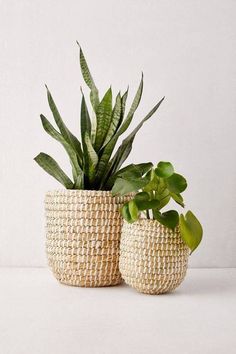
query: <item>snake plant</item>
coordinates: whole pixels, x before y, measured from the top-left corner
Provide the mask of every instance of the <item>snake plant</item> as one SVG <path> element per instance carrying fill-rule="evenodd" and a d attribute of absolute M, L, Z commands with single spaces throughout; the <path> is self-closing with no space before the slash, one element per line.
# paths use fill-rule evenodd
<path fill-rule="evenodd" d="M 50 156 L 42 152 L 33 159 L 48 173 L 56 179 L 68 189 L 111 190 L 120 168 L 131 152 L 133 142 L 136 134 L 142 126 L 156 111 L 162 102 L 164 97 L 160 100 L 148 114 L 144 117 L 136 127 L 122 142 L 118 149 L 114 152 L 118 139 L 128 129 L 140 102 L 143 89 L 143 76 L 129 110 L 125 107 L 128 94 L 128 89 L 122 94 L 120 92 L 116 95 L 114 105 L 112 97 L 113 96 L 111 86 L 100 100 L 99 93 L 89 69 L 81 47 L 78 42 L 79 50 L 80 66 L 83 78 L 90 91 L 90 99 L 91 107 L 89 111 L 85 97 L 82 90 L 82 95 L 80 117 L 80 123 L 81 139 L 79 140 L 66 126 L 60 114 L 50 91 L 46 85 L 48 103 L 57 127 L 56 130 L 44 115 L 40 115 L 43 128 L 50 136 L 60 142 L 65 149 L 69 157 L 72 168 L 72 173 L 73 179 L 69 178 L 63 171 L 56 161 Z M 124 170 L 132 169 L 133 165 L 127 165 Z M 142 170 L 146 164 L 141 164 L 137 166 Z"/>

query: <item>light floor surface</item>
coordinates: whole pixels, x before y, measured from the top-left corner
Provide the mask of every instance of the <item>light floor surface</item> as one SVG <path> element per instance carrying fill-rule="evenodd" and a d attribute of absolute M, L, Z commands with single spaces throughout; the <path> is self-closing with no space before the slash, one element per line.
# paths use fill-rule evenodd
<path fill-rule="evenodd" d="M 59 284 L 53 277 L 49 270 L 44 268 L 0 268 L 0 354 L 138 354 L 226 354 L 236 354 L 236 269 L 190 269 L 184 283 L 173 293 L 159 296 L 143 295 L 124 285 L 105 288 L 83 288 L 71 287 Z"/>

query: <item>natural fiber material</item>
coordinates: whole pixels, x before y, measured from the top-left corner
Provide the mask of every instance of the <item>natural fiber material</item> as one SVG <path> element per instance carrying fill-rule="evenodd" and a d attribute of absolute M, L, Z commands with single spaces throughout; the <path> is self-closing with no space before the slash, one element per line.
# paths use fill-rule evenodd
<path fill-rule="evenodd" d="M 111 192 L 107 191 L 61 190 L 63 191 L 56 191 L 48 192 L 45 199 L 46 221 L 46 249 L 49 265 L 56 278 L 61 282 L 70 285 L 88 287 L 106 286 L 119 284 L 122 280 L 119 270 L 119 252 L 121 228 L 123 222 L 119 210 L 123 203 L 127 201 L 130 197 L 112 197 Z"/>
<path fill-rule="evenodd" d="M 127 284 L 133 287 L 140 292 L 151 294 L 158 294 L 168 292 L 174 290 L 183 280 L 186 274 L 189 253 L 189 249 L 184 243 L 177 228 L 173 231 L 162 225 L 155 220 L 142 219 L 132 224 L 130 224 L 125 221 L 122 229 L 120 252 L 120 270 L 123 278 Z"/>

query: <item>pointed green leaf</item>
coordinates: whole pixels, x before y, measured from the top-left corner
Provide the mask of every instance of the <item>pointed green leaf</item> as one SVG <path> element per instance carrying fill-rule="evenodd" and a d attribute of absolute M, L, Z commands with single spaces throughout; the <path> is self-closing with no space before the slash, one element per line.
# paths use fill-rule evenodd
<path fill-rule="evenodd" d="M 116 100 L 114 108 L 112 112 L 111 122 L 104 142 L 103 145 L 104 146 L 109 142 L 114 135 L 116 131 L 120 121 L 121 113 L 121 98 L 120 93 L 119 93 L 116 98 Z"/>
<path fill-rule="evenodd" d="M 82 172 L 80 175 L 78 175 L 76 180 L 75 181 L 74 185 L 74 189 L 84 189 L 84 177 Z"/>
<path fill-rule="evenodd" d="M 175 173 L 170 176 L 170 177 L 166 179 L 167 187 L 168 188 L 170 192 L 177 194 L 182 193 L 187 187 L 187 182 L 185 178 L 179 174 Z"/>
<path fill-rule="evenodd" d="M 41 114 L 40 116 L 43 127 L 46 132 L 52 137 L 61 143 L 65 149 L 70 159 L 71 164 L 74 172 L 73 173 L 74 179 L 76 180 L 78 175 L 81 175 L 82 171 L 79 165 L 76 153 L 69 143 L 67 143 L 65 139 L 63 137 L 51 124 L 44 115 Z"/>
<path fill-rule="evenodd" d="M 80 49 L 80 64 L 82 75 L 84 79 L 85 82 L 90 89 L 91 90 L 90 95 L 90 99 L 94 110 L 96 113 L 96 110 L 99 104 L 99 98 L 98 91 L 95 84 L 89 69 L 84 55 L 82 49 L 79 44 L 77 41 L 77 43 Z"/>
<path fill-rule="evenodd" d="M 145 117 L 138 125 L 128 136 L 126 139 L 124 139 L 121 145 L 118 149 L 116 153 L 110 162 L 108 166 L 108 171 L 110 171 L 110 175 L 116 172 L 127 158 L 132 148 L 132 144 L 135 137 L 137 133 L 140 129 L 144 123 L 146 121 L 151 118 L 151 117 L 156 111 L 159 107 L 164 99 L 163 97 L 158 103 Z"/>
<path fill-rule="evenodd" d="M 174 201 L 183 207 L 184 207 L 183 197 L 179 194 L 171 193 L 170 194 L 170 195 Z"/>
<path fill-rule="evenodd" d="M 53 115 L 55 121 L 62 135 L 68 144 L 69 143 L 73 147 L 77 154 L 80 164 L 82 164 L 82 152 L 81 145 L 77 138 L 71 133 L 64 123 L 62 119 L 54 101 L 50 92 L 46 85 L 47 92 L 48 102 Z"/>
<path fill-rule="evenodd" d="M 128 128 L 132 120 L 134 114 L 139 105 L 142 96 L 143 88 L 143 75 L 142 73 L 141 81 L 133 101 L 131 105 L 131 107 L 128 113 L 126 118 L 121 126 L 119 130 L 119 136 L 125 132 Z M 126 95 L 123 101 L 123 106 L 126 102 L 127 96 Z M 128 95 L 128 90 L 127 93 Z"/>
<path fill-rule="evenodd" d="M 169 228 L 173 229 L 178 225 L 179 221 L 179 216 L 177 211 L 173 210 L 168 211 L 163 213 L 161 213 L 157 210 L 153 210 L 154 218 L 158 221 L 163 225 Z"/>
<path fill-rule="evenodd" d="M 97 179 L 99 180 L 103 177 L 101 185 L 105 185 L 107 179 L 110 174 L 111 176 L 109 169 L 107 169 L 107 171 L 104 176 L 104 171 L 104 170 L 109 161 L 116 144 L 119 137 L 122 134 L 127 130 L 132 120 L 133 116 L 133 115 L 139 104 L 141 98 L 143 87 L 143 74 L 141 80 L 141 81 L 138 89 L 130 109 L 128 114 L 126 118 L 113 137 L 105 147 L 103 151 L 102 155 L 100 159 L 97 171 Z M 124 109 L 125 105 L 128 93 L 128 89 L 123 97 L 123 107 Z"/>
<path fill-rule="evenodd" d="M 73 187 L 73 183 L 70 179 L 63 171 L 57 163 L 53 158 L 46 154 L 41 152 L 39 155 L 37 155 L 34 159 L 39 165 L 41 167 L 49 174 L 52 176 L 68 189 L 72 189 Z"/>
<path fill-rule="evenodd" d="M 87 107 L 84 95 L 82 93 L 81 111 L 80 121 L 81 133 L 82 142 L 83 142 L 85 134 L 86 132 L 90 138 L 91 134 L 91 123 Z"/>
<path fill-rule="evenodd" d="M 182 238 L 187 245 L 190 249 L 191 253 L 197 248 L 200 243 L 202 239 L 203 231 L 202 227 L 200 223 L 194 214 L 190 211 L 188 211 L 185 216 L 185 218 L 183 214 L 180 215 L 180 231 Z"/>
<path fill-rule="evenodd" d="M 108 131 L 111 123 L 112 113 L 112 91 L 110 87 L 97 108 L 96 114 L 97 120 L 97 125 L 95 142 L 94 146 L 96 151 L 98 152 L 102 146 L 106 137 Z"/>
<path fill-rule="evenodd" d="M 85 132 L 84 137 L 84 146 L 83 144 L 84 152 L 84 156 L 85 154 L 84 160 L 84 164 L 85 174 L 88 178 L 90 183 L 93 183 L 95 178 L 96 167 L 98 162 L 98 157 L 92 145 L 91 140 L 87 132 Z"/>
<path fill-rule="evenodd" d="M 121 98 L 121 120 L 120 124 L 122 122 L 125 114 L 126 103 L 128 95 L 128 88 Z"/>
<path fill-rule="evenodd" d="M 173 166 L 170 162 L 166 162 L 162 161 L 160 162 L 159 162 L 156 169 L 155 170 L 156 175 L 159 177 L 163 178 L 167 178 L 174 174 L 174 170 Z"/>

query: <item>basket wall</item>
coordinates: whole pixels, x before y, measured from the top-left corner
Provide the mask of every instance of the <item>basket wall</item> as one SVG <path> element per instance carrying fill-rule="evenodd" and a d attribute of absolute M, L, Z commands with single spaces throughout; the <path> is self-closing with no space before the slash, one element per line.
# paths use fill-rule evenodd
<path fill-rule="evenodd" d="M 119 209 L 123 203 L 129 199 L 128 197 L 112 197 L 111 192 L 105 191 L 64 190 L 60 191 L 52 191 L 47 193 L 45 199 L 46 223 L 46 251 L 49 265 L 56 278 L 61 282 L 70 285 L 88 287 L 106 286 L 119 284 L 122 280 L 119 270 L 119 254 L 121 227 L 123 222 L 119 212 Z"/>
<path fill-rule="evenodd" d="M 158 294 L 168 292 L 174 290 L 183 280 L 186 274 L 189 254 L 189 249 L 183 242 L 178 229 L 173 231 L 160 224 L 155 220 L 142 219 L 132 224 L 128 224 L 125 220 L 122 230 L 120 252 L 120 270 L 123 278 L 127 284 L 133 287 L 140 292 L 151 294 Z"/>

